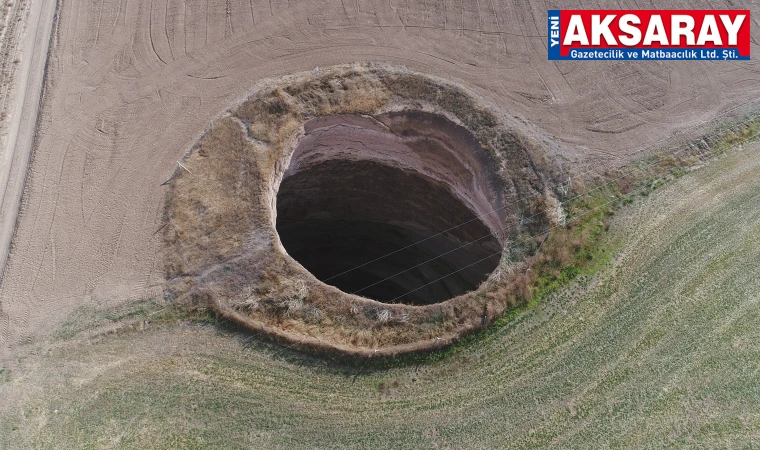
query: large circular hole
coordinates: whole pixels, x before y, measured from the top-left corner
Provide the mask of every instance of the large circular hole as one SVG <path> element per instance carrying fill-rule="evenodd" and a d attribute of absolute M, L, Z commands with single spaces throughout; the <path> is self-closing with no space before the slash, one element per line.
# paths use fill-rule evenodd
<path fill-rule="evenodd" d="M 395 112 L 374 117 L 347 115 L 321 117 L 306 123 L 304 136 L 296 147 L 277 194 L 277 231 L 286 252 L 319 279 L 344 291 L 388 303 L 427 304 L 441 302 L 477 288 L 497 266 L 504 237 L 499 192 L 491 159 L 466 129 L 441 116 L 423 112 Z"/>
<path fill-rule="evenodd" d="M 343 66 L 296 75 L 285 80 L 263 80 L 255 94 L 214 123 L 182 161 L 170 181 L 165 204 L 164 249 L 167 297 L 194 309 L 205 306 L 227 320 L 303 348 L 366 357 L 375 357 L 438 348 L 490 323 L 506 309 L 530 300 L 529 255 L 541 247 L 529 236 L 564 222 L 564 212 L 548 183 L 566 178 L 542 149 L 542 141 L 520 131 L 526 127 L 478 101 L 459 88 L 421 75 L 374 65 L 370 67 Z"/>

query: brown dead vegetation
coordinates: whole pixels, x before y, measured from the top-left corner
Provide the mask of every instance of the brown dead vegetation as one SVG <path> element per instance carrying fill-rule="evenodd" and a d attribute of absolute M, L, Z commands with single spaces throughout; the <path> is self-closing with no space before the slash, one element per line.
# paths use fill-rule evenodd
<path fill-rule="evenodd" d="M 165 241 L 169 249 L 166 260 L 168 277 L 175 277 L 181 274 L 199 274 L 202 269 L 220 261 L 225 261 L 238 253 L 243 243 L 240 231 L 247 227 L 255 206 L 255 180 L 259 179 L 256 163 L 256 145 L 247 142 L 238 124 L 232 118 L 225 118 L 218 122 L 199 144 L 195 152 L 185 165 L 189 167 L 191 177 L 175 177 L 168 212 L 170 224 Z M 196 181 L 200 179 L 205 181 L 201 184 Z"/>

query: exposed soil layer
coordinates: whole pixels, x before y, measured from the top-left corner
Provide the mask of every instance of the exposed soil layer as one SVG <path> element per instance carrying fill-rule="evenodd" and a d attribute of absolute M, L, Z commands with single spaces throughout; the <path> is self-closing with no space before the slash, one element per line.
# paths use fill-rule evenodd
<path fill-rule="evenodd" d="M 337 115 L 313 119 L 305 124 L 306 135 L 300 140 L 277 196 L 277 228 L 281 241 L 290 255 L 318 278 L 343 290 L 384 302 L 422 305 L 441 302 L 476 289 L 498 265 L 504 234 L 500 181 L 496 173 L 493 160 L 466 129 L 439 115 L 416 111 L 405 111 L 375 116 Z"/>

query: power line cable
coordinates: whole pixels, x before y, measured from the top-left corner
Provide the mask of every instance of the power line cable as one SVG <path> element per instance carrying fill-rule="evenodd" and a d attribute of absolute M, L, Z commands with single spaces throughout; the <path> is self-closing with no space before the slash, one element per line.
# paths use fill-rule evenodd
<path fill-rule="evenodd" d="M 479 238 L 468 242 L 460 246 L 428 260 L 418 264 L 417 265 L 401 271 L 356 291 L 352 292 L 354 295 L 360 292 L 375 286 L 381 283 L 389 280 L 397 276 L 433 261 L 472 244 L 488 237 L 492 237 L 492 234 L 488 234 Z"/>

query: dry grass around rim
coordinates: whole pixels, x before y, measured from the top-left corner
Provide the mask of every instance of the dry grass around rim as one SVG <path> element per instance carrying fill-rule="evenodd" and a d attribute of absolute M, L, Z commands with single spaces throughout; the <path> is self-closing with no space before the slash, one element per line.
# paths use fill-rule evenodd
<path fill-rule="evenodd" d="M 560 195 L 549 188 L 560 174 L 536 142 L 501 123 L 494 114 L 461 89 L 414 73 L 367 67 L 356 70 L 339 67 L 297 77 L 286 84 L 274 84 L 256 93 L 216 122 L 189 153 L 171 181 L 166 201 L 166 226 L 164 232 L 169 299 L 195 308 L 208 309 L 247 328 L 265 332 L 269 337 L 312 350 L 362 356 L 389 355 L 441 347 L 488 325 L 506 309 L 530 301 L 534 276 L 524 267 L 542 242 L 536 236 L 552 225 L 550 205 L 557 205 Z M 303 132 L 303 123 L 316 116 L 344 113 L 365 114 L 412 105 L 452 116 L 476 137 L 491 158 L 499 176 L 517 195 L 510 195 L 524 220 L 517 233 L 519 217 L 509 217 L 507 227 L 515 230 L 495 274 L 475 291 L 439 304 L 421 306 L 386 304 L 342 292 L 315 279 L 280 250 L 271 213 L 278 184 L 295 143 Z"/>

